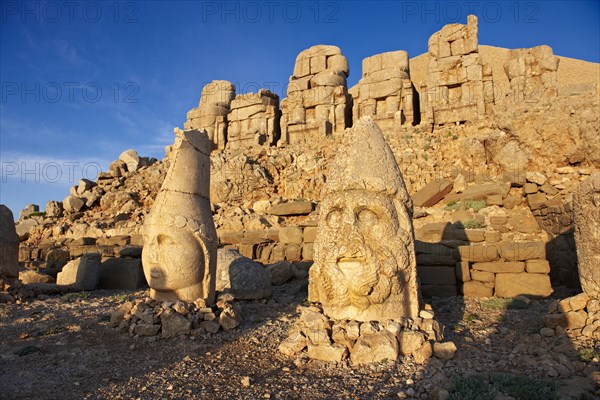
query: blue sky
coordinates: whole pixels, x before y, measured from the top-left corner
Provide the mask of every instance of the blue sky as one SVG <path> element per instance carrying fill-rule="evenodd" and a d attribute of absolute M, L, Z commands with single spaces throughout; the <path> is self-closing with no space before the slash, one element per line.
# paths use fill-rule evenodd
<path fill-rule="evenodd" d="M 28 203 L 37 203 L 43 209 L 47 200 L 62 200 L 81 176 L 92 179 L 124 150 L 134 148 L 142 155 L 163 158 L 165 146 L 172 141 L 172 127 L 182 127 L 186 112 L 197 105 L 203 84 L 214 79 L 226 79 L 235 83 L 239 94 L 266 87 L 283 97 L 296 55 L 302 50 L 316 44 L 338 45 L 350 63 L 349 87 L 360 79 L 362 58 L 385 51 L 406 50 L 411 58 L 427 51 L 428 37 L 447 23 L 465 23 L 469 12 L 479 16 L 479 43 L 509 48 L 549 44 L 558 55 L 600 62 L 600 1 L 477 1 L 438 2 L 412 1 L 268 1 L 264 2 L 206 1 L 26 1 L 0 0 L 0 79 L 2 87 L 0 109 L 0 156 L 1 160 L 0 201 L 10 207 L 15 214 Z"/>

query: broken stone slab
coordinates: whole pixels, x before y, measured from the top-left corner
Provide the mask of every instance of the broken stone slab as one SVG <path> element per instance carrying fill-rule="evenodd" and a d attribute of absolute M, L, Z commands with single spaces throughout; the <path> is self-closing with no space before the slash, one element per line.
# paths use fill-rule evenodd
<path fill-rule="evenodd" d="M 30 218 L 19 222 L 18 223 L 15 228 L 18 236 L 19 241 L 23 241 L 28 240 L 31 229 L 41 224 L 36 218 Z"/>
<path fill-rule="evenodd" d="M 13 214 L 9 208 L 2 204 L 0 206 L 0 275 L 11 278 L 17 278 L 19 275 L 19 235 L 15 226 Z"/>
<path fill-rule="evenodd" d="M 84 179 L 80 179 L 79 184 L 77 187 L 76 192 L 79 195 L 81 195 L 85 192 L 90 190 L 97 185 L 96 183 L 88 179 L 82 178 Z"/>
<path fill-rule="evenodd" d="M 137 151 L 133 149 L 130 149 L 123 152 L 119 155 L 119 159 L 126 164 L 128 172 L 132 172 L 137 171 L 140 167 L 144 165 L 142 158 L 138 155 Z"/>
<path fill-rule="evenodd" d="M 141 260 L 132 258 L 109 258 L 101 263 L 99 281 L 99 287 L 105 289 L 127 289 L 131 290 L 140 288 L 146 284 L 146 280 L 144 276 Z"/>
<path fill-rule="evenodd" d="M 241 255 L 236 249 L 219 249 L 217 253 L 217 263 L 216 290 L 222 292 L 230 293 L 237 299 L 261 299 L 271 297 L 271 278 L 268 271 L 261 264 Z"/>
<path fill-rule="evenodd" d="M 267 265 L 266 268 L 270 275 L 272 285 L 279 286 L 285 283 L 291 279 L 294 275 L 294 271 L 292 265 L 289 261 L 284 260 L 276 263 Z"/>
<path fill-rule="evenodd" d="M 276 204 L 270 207 L 267 211 L 268 214 L 282 216 L 307 215 L 311 213 L 313 209 L 312 203 L 308 201 L 297 201 L 293 202 Z"/>
<path fill-rule="evenodd" d="M 63 200 L 62 205 L 64 210 L 70 213 L 75 213 L 81 211 L 84 207 L 86 203 L 86 200 L 79 197 L 73 196 L 75 195 L 69 195 Z"/>
<path fill-rule="evenodd" d="M 451 191 L 453 187 L 453 183 L 448 181 L 444 179 L 435 179 L 423 188 L 421 189 L 412 196 L 414 206 L 419 207 L 430 207 L 438 203 L 447 194 Z"/>
<path fill-rule="evenodd" d="M 100 269 L 100 254 L 96 253 L 88 253 L 75 260 L 68 263 L 64 266 L 62 270 L 57 276 L 57 284 L 60 285 L 69 286 L 79 290 L 94 290 L 98 285 Z"/>
<path fill-rule="evenodd" d="M 369 363 L 387 361 L 395 361 L 399 354 L 399 349 L 398 342 L 394 334 L 386 330 L 385 330 L 359 337 L 351 351 L 350 359 L 353 365 L 367 364 Z"/>
<path fill-rule="evenodd" d="M 308 347 L 308 358 L 329 362 L 339 362 L 346 358 L 348 353 L 347 347 L 336 343 L 327 345 L 327 344 L 316 345 L 309 342 Z"/>
<path fill-rule="evenodd" d="M 493 195 L 501 195 L 504 199 L 508 193 L 510 189 L 510 185 L 501 183 L 483 183 L 485 184 L 480 184 L 469 187 L 466 189 L 458 196 L 461 201 L 468 200 L 484 200 Z"/>
<path fill-rule="evenodd" d="M 187 335 L 191 332 L 191 322 L 186 318 L 170 309 L 167 309 L 162 313 L 160 318 L 162 327 L 162 338 L 170 338 Z"/>

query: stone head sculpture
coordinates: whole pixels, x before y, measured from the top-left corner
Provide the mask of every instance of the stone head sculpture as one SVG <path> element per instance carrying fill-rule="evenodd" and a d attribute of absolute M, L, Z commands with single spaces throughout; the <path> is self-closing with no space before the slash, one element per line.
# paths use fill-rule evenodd
<path fill-rule="evenodd" d="M 419 301 L 412 221 L 412 204 L 399 169 L 392 152 L 375 122 L 366 117 L 344 132 L 343 143 L 330 168 L 323 191 L 315 249 L 315 261 L 310 271 L 309 282 L 309 301 L 321 302 L 325 314 L 334 319 L 349 319 L 363 321 L 399 320 L 404 317 L 417 317 L 419 310 Z"/>
<path fill-rule="evenodd" d="M 169 157 L 170 164 L 167 174 L 144 225 L 144 246 L 142 254 L 144 273 L 150 287 L 150 296 L 156 300 L 167 301 L 180 300 L 191 301 L 201 298 L 211 305 L 214 301 L 215 293 L 216 253 L 218 243 L 209 200 L 210 174 L 210 150 L 212 145 L 205 131 L 192 130 L 184 131 L 175 128 L 176 139 Z"/>

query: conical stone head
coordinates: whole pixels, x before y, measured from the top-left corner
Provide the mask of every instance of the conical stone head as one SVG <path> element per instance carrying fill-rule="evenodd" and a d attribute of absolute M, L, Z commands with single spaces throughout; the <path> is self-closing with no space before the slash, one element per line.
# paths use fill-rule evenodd
<path fill-rule="evenodd" d="M 323 191 L 315 249 L 315 262 L 310 271 L 309 284 L 309 300 L 321 303 L 326 314 L 333 319 L 349 319 L 363 321 L 399 320 L 405 317 L 417 317 L 419 310 L 419 300 L 412 220 L 412 204 L 399 169 L 392 152 L 375 122 L 369 118 L 360 120 L 353 128 L 345 130 L 341 148 L 332 163 Z"/>
<path fill-rule="evenodd" d="M 142 256 L 144 272 L 150 288 L 150 294 L 152 298 L 163 301 L 173 301 L 177 300 L 192 301 L 202 297 L 209 305 L 214 301 L 215 293 L 217 237 L 209 202 L 210 172 L 210 142 L 205 131 L 183 131 L 176 129 L 176 139 L 169 157 L 170 164 L 167 174 L 144 225 L 144 246 Z"/>

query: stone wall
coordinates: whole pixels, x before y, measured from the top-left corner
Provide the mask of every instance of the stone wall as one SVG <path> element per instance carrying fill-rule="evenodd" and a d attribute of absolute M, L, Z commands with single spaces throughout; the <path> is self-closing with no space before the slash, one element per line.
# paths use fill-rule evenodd
<path fill-rule="evenodd" d="M 476 15 L 469 15 L 467 25 L 455 24 L 446 25 L 442 30 L 432 35 L 428 42 L 429 53 L 428 80 L 426 86 L 421 86 L 421 104 L 422 122 L 435 125 L 441 125 L 449 123 L 460 123 L 473 120 L 490 112 L 494 102 L 494 96 L 492 72 L 491 68 L 483 62 L 478 52 L 478 28 Z"/>
<path fill-rule="evenodd" d="M 418 121 L 419 117 L 415 108 L 416 92 L 410 79 L 408 52 L 404 51 L 395 51 L 375 55 L 364 59 L 362 63 L 362 78 L 350 91 L 353 98 L 353 122 L 365 116 L 372 116 L 383 132 L 391 132 L 395 126 L 410 125 Z"/>
<path fill-rule="evenodd" d="M 241 94 L 236 96 L 230 106 L 231 110 L 228 116 L 227 147 L 233 149 L 262 145 L 270 146 L 275 145 L 280 135 L 280 121 L 279 98 L 277 95 L 265 89 L 260 89 L 257 93 Z"/>
<path fill-rule="evenodd" d="M 510 91 L 508 94 L 509 99 L 515 102 L 534 102 L 551 99 L 558 95 L 558 88 L 557 73 L 559 61 L 558 57 L 554 56 L 551 47 L 544 45 L 531 48 L 518 49 L 510 50 L 508 59 L 504 65 L 504 68 L 510 82 Z"/>
<path fill-rule="evenodd" d="M 203 87 L 199 107 L 194 108 L 187 113 L 187 120 L 184 125 L 184 129 L 188 130 L 193 129 L 202 130 L 206 130 L 210 139 L 214 144 L 214 148 L 219 149 L 224 149 L 227 141 L 227 129 L 228 121 L 227 117 L 229 113 L 232 100 L 235 98 L 235 87 L 231 82 L 223 80 L 214 80 Z"/>
<path fill-rule="evenodd" d="M 349 75 L 348 61 L 337 46 L 317 45 L 303 51 L 297 56 L 293 74 L 290 78 L 287 90 L 287 98 L 282 101 L 281 138 L 280 144 L 308 143 L 315 142 L 334 133 L 339 133 L 351 125 L 352 100 L 348 93 L 346 80 Z"/>

